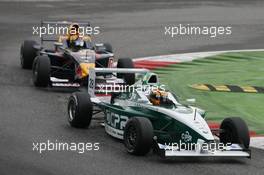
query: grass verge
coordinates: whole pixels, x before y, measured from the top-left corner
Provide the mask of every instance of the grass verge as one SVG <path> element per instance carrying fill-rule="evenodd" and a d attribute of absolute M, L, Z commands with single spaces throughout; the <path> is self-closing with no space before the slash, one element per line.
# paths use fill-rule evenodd
<path fill-rule="evenodd" d="M 196 106 L 200 107 L 207 110 L 207 120 L 219 122 L 223 120 L 225 117 L 232 116 L 240 116 L 246 121 L 250 129 L 255 131 L 259 134 L 264 134 L 264 94 L 244 93 L 216 92 L 202 91 L 190 88 L 189 85 L 196 84 L 225 84 L 245 86 L 250 85 L 264 87 L 264 52 L 242 52 L 238 53 L 229 53 L 208 57 L 190 62 L 175 64 L 162 68 L 155 69 L 154 71 L 160 75 L 161 82 L 166 85 L 182 99 L 191 98 L 196 98 Z"/>

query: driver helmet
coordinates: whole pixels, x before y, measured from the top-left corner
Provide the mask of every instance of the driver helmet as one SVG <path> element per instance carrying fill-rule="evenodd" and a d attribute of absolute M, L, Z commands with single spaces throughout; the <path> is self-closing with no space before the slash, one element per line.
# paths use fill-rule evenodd
<path fill-rule="evenodd" d="M 74 23 L 70 25 L 68 29 L 68 39 L 70 42 L 71 43 L 72 43 L 77 40 L 79 39 L 79 25 L 76 23 Z"/>
<path fill-rule="evenodd" d="M 158 105 L 165 104 L 168 100 L 168 93 L 166 91 L 162 90 L 152 90 L 150 94 L 150 102 L 154 105 Z"/>

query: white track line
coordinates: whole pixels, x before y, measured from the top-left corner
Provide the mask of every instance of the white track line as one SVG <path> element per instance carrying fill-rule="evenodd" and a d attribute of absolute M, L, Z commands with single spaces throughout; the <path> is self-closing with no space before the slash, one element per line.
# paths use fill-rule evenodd
<path fill-rule="evenodd" d="M 264 149 L 264 137 L 251 137 L 250 142 L 250 146 L 255 148 Z"/>

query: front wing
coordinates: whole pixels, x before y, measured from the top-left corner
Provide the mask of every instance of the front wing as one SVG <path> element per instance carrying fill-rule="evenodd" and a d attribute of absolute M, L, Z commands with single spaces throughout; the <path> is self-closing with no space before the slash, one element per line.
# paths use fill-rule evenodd
<path fill-rule="evenodd" d="M 248 149 L 243 149 L 240 145 L 236 144 L 234 144 L 227 146 L 225 150 L 204 150 L 200 149 L 192 150 L 185 150 L 174 147 L 169 146 L 158 143 L 157 144 L 157 149 L 158 147 L 157 153 L 162 157 L 245 157 L 250 158 L 251 156 L 251 151 Z"/>

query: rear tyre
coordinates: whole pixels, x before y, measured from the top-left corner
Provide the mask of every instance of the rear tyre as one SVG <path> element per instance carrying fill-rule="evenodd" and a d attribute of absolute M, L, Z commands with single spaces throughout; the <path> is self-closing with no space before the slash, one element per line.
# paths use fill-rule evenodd
<path fill-rule="evenodd" d="M 25 40 L 21 46 L 20 51 L 20 57 L 21 67 L 24 69 L 31 69 L 32 67 L 33 62 L 35 58 L 37 55 L 37 51 L 34 47 L 37 43 L 36 41 L 30 40 Z"/>
<path fill-rule="evenodd" d="M 117 64 L 117 68 L 134 68 L 134 66 L 133 62 L 131 58 L 123 58 L 119 59 Z M 131 85 L 135 83 L 135 74 L 133 73 L 120 73 L 116 75 L 118 76 L 116 77 L 120 78 L 124 78 L 125 82 L 129 85 Z"/>
<path fill-rule="evenodd" d="M 246 148 L 246 149 L 249 148 L 250 138 L 248 128 L 245 122 L 245 121 L 238 117 L 233 117 L 229 118 L 225 118 L 222 122 L 220 126 L 220 128 L 222 131 L 220 134 L 220 142 L 225 144 L 230 143 L 234 144 L 232 143 L 240 144 Z"/>
<path fill-rule="evenodd" d="M 124 132 L 124 144 L 127 150 L 130 154 L 142 156 L 147 154 L 150 150 L 153 144 L 153 135 L 154 137 L 152 124 L 149 119 L 140 117 L 134 117 L 130 119 L 129 119 L 125 127 Z"/>
<path fill-rule="evenodd" d="M 35 86 L 40 87 L 47 87 L 49 85 L 50 81 L 50 60 L 48 56 L 37 56 L 34 61 L 33 64 L 32 71 L 33 69 L 33 81 Z"/>
<path fill-rule="evenodd" d="M 93 113 L 93 104 L 90 99 L 90 95 L 86 93 L 78 92 L 77 93 L 73 93 L 70 97 L 68 103 L 68 120 L 71 126 L 77 128 L 85 128 L 89 126 L 90 125 Z"/>

